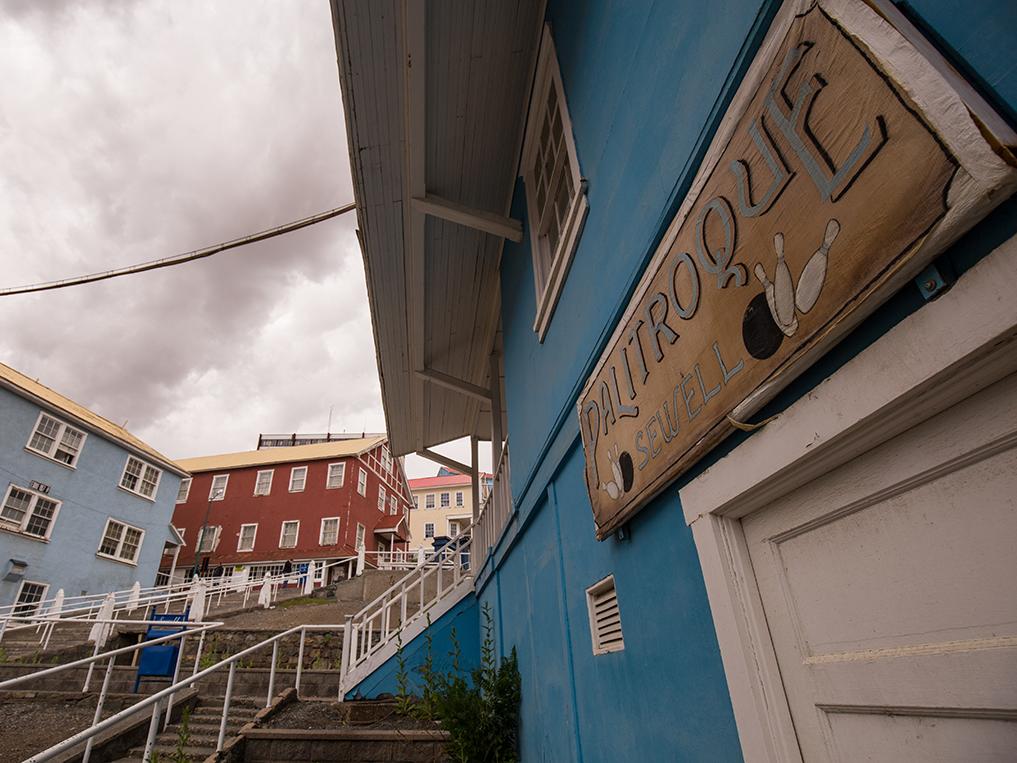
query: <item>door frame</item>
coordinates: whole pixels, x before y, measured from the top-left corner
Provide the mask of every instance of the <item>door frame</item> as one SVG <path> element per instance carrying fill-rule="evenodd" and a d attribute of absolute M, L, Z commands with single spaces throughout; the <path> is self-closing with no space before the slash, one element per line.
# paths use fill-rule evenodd
<path fill-rule="evenodd" d="M 1013 299 L 1012 284 L 1017 282 L 1017 236 L 1000 245 L 960 278 L 949 292 L 910 315 L 730 453 L 679 490 L 686 524 L 691 527 L 702 569 L 745 761 L 802 761 L 798 744 L 740 519 L 950 407 L 1017 370 L 1017 300 Z"/>

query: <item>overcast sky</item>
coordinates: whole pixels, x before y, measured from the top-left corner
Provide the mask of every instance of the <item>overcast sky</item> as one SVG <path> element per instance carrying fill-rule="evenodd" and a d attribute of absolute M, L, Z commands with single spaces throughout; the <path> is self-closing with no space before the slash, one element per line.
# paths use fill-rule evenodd
<path fill-rule="evenodd" d="M 347 203 L 353 197 L 328 0 L 134 0 L 3 0 L 0 4 L 0 76 L 5 84 L 0 116 L 0 285 L 9 286 L 67 277 L 167 256 L 239 237 Z M 364 277 L 352 214 L 275 239 L 188 265 L 60 291 L 0 298 L 0 359 L 127 428 L 172 458 L 254 449 L 259 432 L 325 431 L 332 406 L 332 431 L 383 431 L 384 425 Z M 437 466 L 412 456 L 407 465 L 411 477 L 432 474 Z M 461 444 L 442 449 L 465 461 L 469 448 Z"/>

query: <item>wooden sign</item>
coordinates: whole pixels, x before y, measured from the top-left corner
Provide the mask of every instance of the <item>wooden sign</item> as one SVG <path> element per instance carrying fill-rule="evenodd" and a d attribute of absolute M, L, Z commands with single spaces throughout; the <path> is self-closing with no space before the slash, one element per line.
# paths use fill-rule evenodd
<path fill-rule="evenodd" d="M 904 39 L 862 2 L 839 2 L 840 21 L 818 3 L 799 15 L 787 14 L 786 31 L 776 38 L 773 33 L 754 64 L 755 83 L 728 116 L 723 138 L 666 235 L 577 404 L 586 461 L 586 478 L 599 538 L 606 536 L 734 429 L 731 413 L 752 414 L 839 336 L 915 272 L 907 268 L 921 251 L 925 261 L 948 242 L 940 227 L 948 216 L 952 232 L 969 226 L 988 209 L 966 201 L 961 222 L 950 215 L 955 193 L 981 198 L 989 191 L 974 186 L 970 173 L 909 94 L 916 91 L 895 81 L 877 52 L 843 26 L 852 13 L 895 44 Z M 1008 170 L 1004 161 L 979 137 L 982 152 Z"/>

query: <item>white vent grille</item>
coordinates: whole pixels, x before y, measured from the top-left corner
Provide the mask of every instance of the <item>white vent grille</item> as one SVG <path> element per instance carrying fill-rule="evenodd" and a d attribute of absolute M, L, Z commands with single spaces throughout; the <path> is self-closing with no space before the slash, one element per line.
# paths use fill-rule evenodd
<path fill-rule="evenodd" d="M 620 614 L 613 575 L 586 589 L 593 650 L 595 655 L 624 650 L 624 645 Z"/>

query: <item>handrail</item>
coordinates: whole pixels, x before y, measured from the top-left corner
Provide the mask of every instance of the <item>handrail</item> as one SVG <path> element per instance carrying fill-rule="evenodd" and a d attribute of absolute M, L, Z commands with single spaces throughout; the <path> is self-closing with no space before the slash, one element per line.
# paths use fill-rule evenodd
<path fill-rule="evenodd" d="M 298 689 L 302 664 L 304 636 L 308 630 L 345 630 L 344 625 L 316 625 L 304 624 L 272 636 L 180 681 L 176 681 L 170 686 L 101 721 L 98 720 L 98 712 L 92 726 L 28 758 L 24 763 L 40 763 L 51 758 L 84 741 L 93 739 L 97 734 L 151 706 L 153 710 L 143 756 L 143 763 L 150 761 L 162 709 L 162 698 L 169 697 L 170 704 L 175 693 L 218 671 L 228 665 L 229 669 L 216 751 L 220 753 L 223 749 L 237 661 L 269 645 L 273 644 L 273 655 L 266 706 L 271 705 L 279 640 L 294 633 L 301 632 L 301 640 L 296 682 Z M 113 658 L 107 670 L 106 684 L 112 670 Z M 171 703 L 165 711 L 168 725 Z M 83 763 L 87 763 L 87 753 L 91 750 L 89 743 Z"/>

